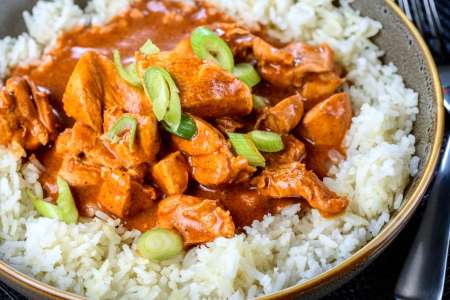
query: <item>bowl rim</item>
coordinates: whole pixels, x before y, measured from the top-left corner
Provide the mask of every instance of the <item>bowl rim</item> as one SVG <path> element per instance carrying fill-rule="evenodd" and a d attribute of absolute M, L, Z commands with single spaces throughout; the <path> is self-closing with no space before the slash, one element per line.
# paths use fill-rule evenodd
<path fill-rule="evenodd" d="M 393 0 L 384 0 L 384 2 L 400 19 L 406 28 L 412 35 L 418 44 L 424 56 L 426 64 L 431 72 L 431 77 L 433 84 L 433 90 L 436 96 L 433 99 L 437 105 L 435 129 L 436 134 L 432 142 L 432 146 L 429 159 L 424 169 L 423 174 L 408 200 L 395 216 L 390 220 L 380 233 L 355 253 L 331 269 L 318 275 L 313 278 L 301 283 L 274 293 L 256 298 L 260 300 L 269 300 L 291 298 L 295 296 L 300 296 L 312 291 L 336 278 L 342 277 L 346 274 L 348 274 L 358 266 L 368 261 L 370 257 L 381 253 L 393 240 L 399 233 L 407 223 L 419 205 L 424 194 L 431 181 L 439 159 L 441 146 L 443 141 L 445 112 L 443 102 L 443 93 L 438 70 L 428 46 L 415 26 L 407 17 Z M 0 274 L 8 282 L 26 291 L 30 291 L 37 295 L 51 299 L 58 299 L 75 300 L 86 299 L 85 297 L 53 287 L 19 271 L 1 260 L 0 263 Z"/>

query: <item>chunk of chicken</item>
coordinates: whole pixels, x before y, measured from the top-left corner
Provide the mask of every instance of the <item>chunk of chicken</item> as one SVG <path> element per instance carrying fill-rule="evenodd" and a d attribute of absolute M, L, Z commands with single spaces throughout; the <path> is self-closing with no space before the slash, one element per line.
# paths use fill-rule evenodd
<path fill-rule="evenodd" d="M 218 237 L 224 237 L 229 238 L 233 236 L 235 232 L 235 226 L 229 212 L 219 207 L 217 201 L 182 195 L 175 195 L 167 198 L 161 201 L 158 206 L 157 217 L 157 226 L 164 228 L 178 230 L 183 237 L 186 246 L 200 244 L 212 241 Z"/>
<path fill-rule="evenodd" d="M 313 46 L 300 43 L 292 43 L 282 48 L 277 48 L 243 28 L 234 23 L 221 23 L 211 26 L 228 44 L 231 48 L 235 56 L 242 60 L 249 61 L 256 60 L 261 76 L 266 80 L 277 87 L 288 88 L 292 87 L 304 89 L 303 93 L 307 99 L 320 97 L 325 98 L 333 93 L 338 86 L 342 83 L 334 59 L 334 54 L 331 48 L 326 45 Z M 333 76 L 333 81 L 325 85 L 323 81 L 316 81 L 323 78 L 309 77 L 314 74 L 324 74 L 323 79 Z M 310 83 L 304 88 L 302 88 L 304 81 Z M 334 91 L 328 92 L 328 91 L 334 87 Z M 310 84 L 312 79 L 315 85 Z"/>
<path fill-rule="evenodd" d="M 143 89 L 131 86 L 119 76 L 114 65 L 109 59 L 94 52 L 88 52 L 81 57 L 76 66 L 67 84 L 66 90 L 63 97 L 64 109 L 68 115 L 72 117 L 77 121 L 90 127 L 99 135 L 113 126 L 112 122 L 117 120 L 118 116 L 122 113 L 129 113 L 138 119 L 139 125 L 138 134 L 139 146 L 141 146 L 146 160 L 150 161 L 154 160 L 159 150 L 159 144 L 158 125 L 156 119 L 153 115 L 151 105 L 144 92 Z M 124 147 L 119 146 L 114 149 L 118 151 L 117 155 L 123 159 L 128 153 L 123 149 Z M 105 115 L 102 113 L 105 109 Z"/>
<path fill-rule="evenodd" d="M 225 134 L 228 132 L 234 132 L 245 127 L 245 124 L 240 120 L 236 118 L 230 117 L 221 117 L 223 118 L 218 118 L 214 120 L 214 124 L 216 128 L 218 128 L 221 132 Z"/>
<path fill-rule="evenodd" d="M 136 59 L 138 64 L 138 69 L 141 75 L 147 69 L 153 66 L 157 66 L 165 68 L 175 80 L 180 92 L 181 103 L 183 111 L 191 113 L 204 118 L 214 118 L 226 116 L 241 116 L 248 115 L 252 110 L 253 106 L 252 97 L 250 89 L 233 75 L 226 71 L 216 64 L 208 61 L 199 59 L 192 51 L 189 40 L 184 40 L 175 50 L 168 52 L 161 52 L 157 54 L 145 56 L 137 53 Z"/>
<path fill-rule="evenodd" d="M 191 140 L 188 140 L 172 135 L 172 141 L 176 148 L 188 156 L 188 160 L 193 178 L 198 182 L 206 186 L 214 186 L 247 180 L 256 169 L 250 166 L 247 160 L 239 156 L 235 157 L 231 151 L 225 138 L 213 127 L 206 122 L 197 117 L 193 117 L 196 124 L 198 132 Z"/>
<path fill-rule="evenodd" d="M 118 217 L 123 218 L 149 208 L 153 205 L 153 201 L 157 198 L 156 192 L 153 187 L 143 185 L 133 180 L 130 175 L 125 172 L 103 168 L 102 171 L 102 176 L 103 182 L 97 197 L 97 201 L 102 209 Z"/>
<path fill-rule="evenodd" d="M 151 172 L 152 176 L 156 183 L 161 189 L 165 195 L 170 196 L 172 195 L 183 194 L 186 190 L 188 186 L 189 174 L 189 167 L 184 157 L 181 152 L 177 151 L 167 156 L 160 161 L 152 167 Z"/>
<path fill-rule="evenodd" d="M 293 136 L 291 135 L 283 136 L 284 150 L 279 152 L 271 153 L 264 153 L 264 157 L 266 158 L 266 162 L 269 167 L 273 167 L 273 166 L 295 162 L 301 162 L 306 156 L 306 149 L 305 144 Z"/>
<path fill-rule="evenodd" d="M 248 29 L 241 27 L 236 23 L 216 23 L 211 26 L 214 31 L 229 45 L 233 53 L 234 57 L 245 61 L 249 61 L 253 59 L 253 44 L 255 37 Z"/>
<path fill-rule="evenodd" d="M 314 73 L 307 75 L 305 79 L 304 84 L 301 89 L 301 94 L 305 99 L 305 109 L 309 110 L 321 101 L 331 96 L 336 92 L 337 88 L 343 84 L 344 80 L 335 72 L 326 72 L 324 73 Z"/>
<path fill-rule="evenodd" d="M 42 175 L 40 180 L 46 190 L 55 199 L 57 195 L 55 183 L 57 176 L 61 176 L 68 181 L 76 196 L 76 201 L 82 215 L 92 217 L 99 206 L 109 213 L 119 217 L 128 216 L 148 207 L 156 197 L 155 189 L 142 185 L 146 167 L 144 163 L 128 168 L 124 166 L 124 162 L 108 149 L 94 130 L 86 125 L 76 122 L 73 128 L 67 129 L 59 135 L 54 147 L 47 151 L 44 156 L 43 164 L 46 168 Z"/>
<path fill-rule="evenodd" d="M 298 88 L 302 86 L 305 75 L 309 73 L 319 73 L 333 71 L 335 67 L 334 62 L 334 57 L 333 52 L 330 47 L 325 44 L 317 46 L 313 46 L 301 43 L 296 43 L 290 44 L 284 48 L 279 49 L 272 46 L 260 38 L 256 38 L 253 43 L 253 47 L 254 55 L 258 63 L 258 68 L 262 77 L 274 85 L 287 88 L 293 86 Z"/>
<path fill-rule="evenodd" d="M 310 206 L 317 209 L 323 214 L 327 216 L 332 216 L 342 213 L 346 208 L 348 204 L 348 199 L 337 195 L 326 187 L 320 179 L 312 171 L 308 171 L 302 163 L 296 162 L 266 169 L 262 172 L 260 176 L 254 178 L 253 183 L 259 190 L 261 194 L 268 197 L 277 199 L 284 198 L 302 198 L 306 200 Z"/>
<path fill-rule="evenodd" d="M 299 124 L 303 116 L 304 110 L 303 98 L 300 95 L 296 94 L 281 101 L 274 106 L 269 108 L 265 108 L 263 112 L 259 118 L 256 124 L 257 128 L 265 129 L 282 134 L 287 134 Z"/>
<path fill-rule="evenodd" d="M 299 135 L 309 140 L 314 145 L 341 146 L 342 141 L 351 125 L 352 113 L 351 103 L 346 93 L 340 93 L 335 95 L 320 103 L 306 113 L 301 125 L 298 130 Z"/>
<path fill-rule="evenodd" d="M 107 139 L 103 138 L 103 143 L 116 158 L 120 161 L 122 166 L 126 168 L 129 168 L 137 166 L 143 163 L 148 163 L 153 161 L 159 149 L 160 143 L 158 136 L 158 128 L 154 122 L 154 118 L 152 114 L 141 114 L 125 113 L 116 107 L 112 107 L 105 110 L 103 114 L 103 130 L 106 133 L 112 128 L 121 117 L 128 116 L 133 117 L 137 122 L 137 129 L 134 144 L 134 148 L 130 150 L 129 145 L 130 131 L 125 131 L 125 134 L 122 134 L 118 142 L 114 143 Z"/>
<path fill-rule="evenodd" d="M 237 186 L 230 189 L 226 190 L 226 195 L 221 200 L 221 202 L 227 210 L 229 210 L 236 224 L 240 227 L 249 226 L 256 220 L 262 220 L 265 215 L 270 211 L 270 199 L 260 194 L 257 189 L 250 189 L 246 187 L 241 187 Z"/>
<path fill-rule="evenodd" d="M 52 108 L 48 101 L 48 94 L 38 89 L 33 82 L 24 77 L 12 77 L 6 81 L 6 85 L 0 92 L 0 144 L 8 145 L 14 142 L 20 144 L 25 150 L 35 150 L 39 147 L 45 145 L 55 137 L 57 124 Z"/>

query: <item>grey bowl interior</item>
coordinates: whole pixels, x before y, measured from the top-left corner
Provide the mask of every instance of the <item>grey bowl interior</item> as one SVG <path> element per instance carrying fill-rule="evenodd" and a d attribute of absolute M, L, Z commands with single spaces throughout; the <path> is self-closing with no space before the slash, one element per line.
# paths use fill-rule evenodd
<path fill-rule="evenodd" d="M 420 112 L 414 127 L 414 133 L 416 137 L 416 144 L 417 154 L 421 159 L 419 173 L 412 180 L 405 193 L 407 200 L 417 187 L 420 179 L 424 173 L 425 167 L 430 159 L 433 142 L 437 134 L 437 115 L 438 105 L 436 100 L 438 96 L 433 88 L 432 71 L 426 63 L 425 55 L 418 42 L 404 25 L 400 17 L 387 6 L 385 2 L 391 0 L 361 0 L 353 2 L 353 6 L 360 11 L 362 15 L 368 16 L 381 22 L 384 29 L 374 39 L 375 43 L 385 51 L 384 62 L 392 62 L 397 66 L 407 85 L 419 93 L 419 106 Z M 26 30 L 21 15 L 22 11 L 30 8 L 38 1 L 34 0 L 2 0 L 0 4 L 0 37 L 8 35 L 15 36 Z M 354 266 L 352 270 L 320 285 L 302 295 L 308 299 L 317 298 L 324 295 L 347 281 L 361 270 L 377 256 L 372 254 L 364 263 Z M 36 295 L 33 291 L 20 289 L 28 295 Z M 82 5 L 86 2 L 86 0 L 76 1 Z M 377 255 L 384 249 L 378 249 Z"/>

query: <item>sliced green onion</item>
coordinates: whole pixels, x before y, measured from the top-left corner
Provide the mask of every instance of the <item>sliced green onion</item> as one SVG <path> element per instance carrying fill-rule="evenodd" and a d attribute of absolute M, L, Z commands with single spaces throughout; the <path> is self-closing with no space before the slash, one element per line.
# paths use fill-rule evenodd
<path fill-rule="evenodd" d="M 248 134 L 255 144 L 258 149 L 259 150 L 265 152 L 278 152 L 283 150 L 284 148 L 284 144 L 280 134 L 278 134 L 273 132 L 254 130 L 256 131 L 253 131 Z"/>
<path fill-rule="evenodd" d="M 139 81 L 139 76 L 137 71 L 136 64 L 134 61 L 133 63 L 129 64 L 126 68 L 127 71 L 133 79 L 135 81 Z"/>
<path fill-rule="evenodd" d="M 78 219 L 79 214 L 69 186 L 65 180 L 58 176 L 57 179 L 58 192 L 57 205 L 53 204 L 41 199 L 34 194 L 31 189 L 25 187 L 24 191 L 27 196 L 31 201 L 36 210 L 40 215 L 48 218 L 55 219 L 63 221 L 68 224 L 76 223 Z"/>
<path fill-rule="evenodd" d="M 137 251 L 142 257 L 156 261 L 161 261 L 169 259 L 174 257 L 183 251 L 183 240 L 181 236 L 177 233 L 171 230 L 159 228 L 155 228 L 142 234 L 137 242 Z"/>
<path fill-rule="evenodd" d="M 182 113 L 180 123 L 177 129 L 178 130 L 173 130 L 164 120 L 162 123 L 163 127 L 169 132 L 170 132 L 178 136 L 187 140 L 191 140 L 197 133 L 197 126 L 194 120 L 188 115 L 184 113 Z"/>
<path fill-rule="evenodd" d="M 261 78 L 255 69 L 252 64 L 246 63 L 243 63 L 236 65 L 233 70 L 233 74 L 248 86 L 252 88 L 258 84 L 261 80 Z"/>
<path fill-rule="evenodd" d="M 191 46 L 194 53 L 201 59 L 210 61 L 216 63 L 226 70 L 230 72 L 233 70 L 234 64 L 234 59 L 233 54 L 230 48 L 225 41 L 221 39 L 218 35 L 211 30 L 207 28 L 203 27 L 199 27 L 193 31 L 191 38 Z"/>
<path fill-rule="evenodd" d="M 108 132 L 107 134 L 107 138 L 113 143 L 117 143 L 119 139 L 119 134 L 125 130 L 128 129 L 130 130 L 129 139 L 129 147 L 130 151 L 134 151 L 134 144 L 136 135 L 137 127 L 137 121 L 134 117 L 126 115 L 124 115 L 118 120 Z"/>
<path fill-rule="evenodd" d="M 61 210 L 59 207 L 36 196 L 32 190 L 28 188 L 25 188 L 24 191 L 27 196 L 32 202 L 33 205 L 36 210 L 41 216 L 53 219 L 61 220 L 63 219 L 62 215 Z"/>
<path fill-rule="evenodd" d="M 254 109 L 261 109 L 265 108 L 268 104 L 268 100 L 265 98 L 261 96 L 255 95 L 253 95 L 253 105 Z"/>
<path fill-rule="evenodd" d="M 167 70 L 159 67 L 153 67 L 145 71 L 143 78 L 144 82 L 145 91 L 152 101 L 154 113 L 159 122 L 160 121 L 164 120 L 167 125 L 174 131 L 176 131 L 181 121 L 181 106 L 179 94 L 179 91 L 173 79 Z"/>
<path fill-rule="evenodd" d="M 156 54 L 160 52 L 160 49 L 154 44 L 153 43 L 150 39 L 148 39 L 145 44 L 141 47 L 139 51 L 143 54 L 145 55 L 149 55 Z"/>
<path fill-rule="evenodd" d="M 60 210 L 61 215 L 63 221 L 69 224 L 77 223 L 76 222 L 78 219 L 78 211 L 70 189 L 69 184 L 65 180 L 58 176 L 57 179 L 58 192 L 57 205 Z"/>
<path fill-rule="evenodd" d="M 160 69 L 161 68 L 153 67 L 148 69 L 144 73 L 143 77 L 144 87 L 146 92 L 148 96 L 151 100 L 153 105 L 153 111 L 158 121 L 162 121 L 167 112 L 170 100 L 170 92 L 169 87 Z"/>
<path fill-rule="evenodd" d="M 137 73 L 134 74 L 130 73 L 129 69 L 126 69 L 123 65 L 121 61 L 121 58 L 120 53 L 118 50 L 114 50 L 113 53 L 113 58 L 116 69 L 119 74 L 121 78 L 128 82 L 130 84 L 136 86 L 140 86 L 140 82 L 137 76 L 136 77 Z"/>
<path fill-rule="evenodd" d="M 265 167 L 265 160 L 261 153 L 259 152 L 257 148 L 253 142 L 247 135 L 238 133 L 228 133 L 229 138 L 232 145 L 237 154 L 247 159 L 250 165 L 257 167 Z"/>

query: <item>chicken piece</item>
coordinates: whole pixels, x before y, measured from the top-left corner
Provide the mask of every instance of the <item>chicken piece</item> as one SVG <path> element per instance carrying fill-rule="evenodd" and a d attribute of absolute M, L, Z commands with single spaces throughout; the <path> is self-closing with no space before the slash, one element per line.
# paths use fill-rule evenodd
<path fill-rule="evenodd" d="M 352 115 L 352 110 L 350 101 L 346 93 L 340 93 L 335 95 L 320 103 L 306 113 L 301 125 L 297 131 L 299 135 L 305 138 L 314 145 L 318 145 L 335 146 L 340 147 L 343 139 L 351 125 Z"/>
<path fill-rule="evenodd" d="M 143 89 L 131 86 L 119 76 L 114 65 L 109 59 L 94 52 L 88 52 L 81 57 L 76 66 L 67 84 L 66 90 L 63 97 L 64 109 L 68 115 L 72 117 L 78 122 L 90 127 L 99 135 L 112 126 L 111 122 L 117 120 L 114 113 L 118 111 L 131 114 L 137 118 L 139 123 L 138 136 L 139 144 L 145 154 L 145 160 L 153 161 L 159 150 L 159 145 L 158 124 L 153 114 L 151 105 L 145 94 Z M 117 149 L 119 155 L 122 159 L 129 153 L 123 153 L 122 149 Z M 104 110 L 107 110 L 106 116 L 102 115 Z"/>
<path fill-rule="evenodd" d="M 259 118 L 256 124 L 256 128 L 267 129 L 271 131 L 276 132 L 282 134 L 287 134 L 299 124 L 303 116 L 304 110 L 303 98 L 297 94 L 281 101 L 274 106 L 269 108 L 265 108 L 263 112 Z"/>
<path fill-rule="evenodd" d="M 250 189 L 247 187 L 241 187 L 237 186 L 226 190 L 226 196 L 220 200 L 221 202 L 227 210 L 229 210 L 237 227 L 251 226 L 254 220 L 262 220 L 265 215 L 270 211 L 270 199 L 260 194 L 257 189 Z"/>
<path fill-rule="evenodd" d="M 57 124 L 52 108 L 48 101 L 48 96 L 45 92 L 38 90 L 34 83 L 23 77 L 12 77 L 6 81 L 6 85 L 0 92 L 0 144 L 8 145 L 14 142 L 20 144 L 25 150 L 35 150 L 39 147 L 45 145 L 55 137 Z"/>
<path fill-rule="evenodd" d="M 235 58 L 239 58 L 239 60 L 246 61 L 251 61 L 253 58 L 253 42 L 256 37 L 245 28 L 241 27 L 236 23 L 218 23 L 211 26 L 214 31 L 229 45 L 232 51 Z"/>
<path fill-rule="evenodd" d="M 243 116 L 251 113 L 253 105 L 251 92 L 249 88 L 232 74 L 226 71 L 216 64 L 208 61 L 199 59 L 192 51 L 190 44 L 190 40 L 184 40 L 175 50 L 168 52 L 161 52 L 157 54 L 145 56 L 139 53 L 135 56 L 141 76 L 145 70 L 152 66 L 157 66 L 165 68 L 171 75 L 174 79 L 180 91 L 181 104 L 184 111 L 205 118 L 214 118 L 228 116 Z"/>
<path fill-rule="evenodd" d="M 150 208 L 156 198 L 156 191 L 151 187 L 142 185 L 131 178 L 129 174 L 118 170 L 112 170 L 104 168 L 102 171 L 102 176 L 103 182 L 97 197 L 97 201 L 102 209 L 118 217 L 123 218 L 137 213 L 143 210 Z"/>
<path fill-rule="evenodd" d="M 244 61 L 251 61 L 256 60 L 261 76 L 266 80 L 277 87 L 288 88 L 292 87 L 297 88 L 302 88 L 302 93 L 308 99 L 326 98 L 331 95 L 342 82 L 339 76 L 339 68 L 334 61 L 334 54 L 331 48 L 324 44 L 317 46 L 307 45 L 299 42 L 290 44 L 282 48 L 277 48 L 260 38 L 252 34 L 251 32 L 235 23 L 219 23 L 211 26 L 222 39 L 224 39 L 233 51 L 234 56 Z M 302 87 L 305 80 L 308 86 Z"/>
<path fill-rule="evenodd" d="M 197 135 L 190 140 L 188 140 L 172 135 L 172 141 L 176 148 L 188 156 L 188 160 L 190 167 L 190 171 L 194 179 L 201 184 L 208 186 L 214 186 L 247 180 L 256 169 L 250 166 L 247 160 L 239 156 L 235 157 L 231 151 L 225 138 L 213 127 L 206 122 L 197 117 L 193 117 L 198 129 Z"/>
<path fill-rule="evenodd" d="M 271 153 L 265 153 L 263 154 L 266 159 L 266 162 L 269 167 L 273 167 L 277 165 L 285 164 L 295 162 L 301 162 L 306 156 L 306 149 L 305 144 L 293 136 L 291 135 L 283 136 L 284 150 L 279 152 Z"/>
<path fill-rule="evenodd" d="M 64 110 L 68 116 L 73 117 L 76 121 L 86 125 L 93 129 L 97 133 L 102 133 L 102 123 L 103 125 L 102 115 L 104 92 L 104 88 L 101 67 L 99 63 L 100 56 L 89 52 L 81 57 L 76 66 L 67 84 L 63 98 Z"/>
<path fill-rule="evenodd" d="M 303 85 L 303 80 L 306 74 L 311 73 L 319 73 L 332 71 L 335 68 L 333 51 L 328 46 L 324 44 L 317 46 L 313 46 L 301 43 L 296 43 L 290 44 L 284 48 L 279 49 L 272 46 L 260 38 L 256 38 L 253 43 L 253 52 L 258 64 L 258 68 L 261 75 L 267 81 L 276 86 L 288 88 L 293 86 L 299 88 Z"/>
<path fill-rule="evenodd" d="M 346 208 L 349 202 L 346 197 L 340 197 L 326 187 L 320 179 L 312 171 L 308 171 L 302 163 L 296 162 L 266 169 L 262 172 L 260 176 L 254 178 L 253 183 L 258 189 L 263 196 L 277 199 L 284 198 L 302 198 L 306 200 L 310 206 L 317 209 L 325 216 L 332 216 L 342 213 Z"/>
<path fill-rule="evenodd" d="M 167 198 L 161 201 L 158 206 L 157 217 L 157 226 L 163 228 L 178 230 L 183 237 L 186 246 L 200 244 L 212 241 L 218 237 L 222 237 L 231 238 L 235 232 L 235 226 L 229 212 L 219 207 L 217 201 L 182 195 L 175 195 Z"/>
<path fill-rule="evenodd" d="M 309 110 L 321 101 L 331 96 L 336 92 L 337 88 L 343 84 L 344 80 L 335 72 L 327 72 L 323 73 L 313 73 L 306 76 L 305 79 L 304 84 L 301 89 L 301 94 L 305 99 L 305 108 L 307 111 Z"/>
<path fill-rule="evenodd" d="M 161 189 L 165 195 L 170 196 L 172 195 L 183 194 L 186 190 L 188 186 L 189 174 L 189 167 L 184 157 L 178 150 L 177 152 L 170 154 L 164 158 L 152 167 L 151 172 L 152 176 L 156 183 Z"/>
<path fill-rule="evenodd" d="M 103 130 L 106 134 L 122 116 L 130 116 L 137 120 L 137 129 L 134 144 L 134 149 L 130 151 L 129 144 L 129 130 L 125 131 L 117 143 L 113 143 L 106 139 L 102 140 L 104 144 L 115 157 L 120 160 L 122 167 L 129 168 L 135 167 L 143 163 L 148 163 L 154 161 L 157 153 L 154 148 L 159 149 L 160 143 L 158 136 L 158 128 L 154 123 L 154 118 L 152 114 L 145 115 L 141 114 L 125 113 L 116 107 L 112 107 L 105 110 L 103 116 Z"/>
<path fill-rule="evenodd" d="M 216 128 L 218 128 L 221 132 L 225 134 L 229 132 L 234 132 L 245 127 L 245 125 L 242 121 L 232 117 L 221 117 L 223 118 L 218 118 L 214 120 L 214 124 Z"/>

